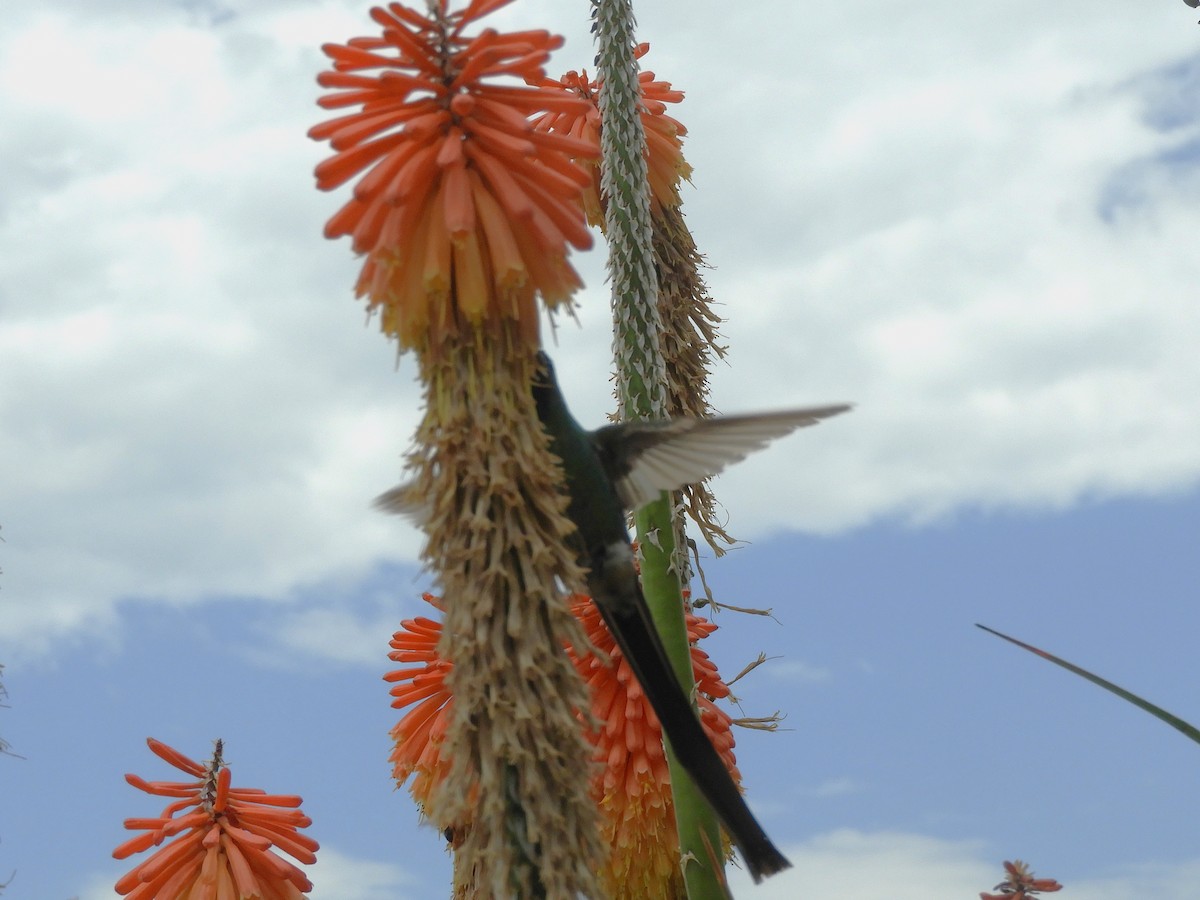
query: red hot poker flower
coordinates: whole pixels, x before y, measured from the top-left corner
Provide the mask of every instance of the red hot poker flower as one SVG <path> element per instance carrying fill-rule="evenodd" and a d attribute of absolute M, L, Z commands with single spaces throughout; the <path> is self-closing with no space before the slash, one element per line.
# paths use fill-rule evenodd
<path fill-rule="evenodd" d="M 395 685 L 391 690 L 393 708 L 401 709 L 415 705 L 390 732 L 395 745 L 390 760 L 393 764 L 393 776 L 399 786 L 415 773 L 410 792 L 423 808 L 428 806 L 434 787 L 446 774 L 449 765 L 440 753 L 452 709 L 452 696 L 444 681 L 453 664 L 439 656 L 437 646 L 441 636 L 441 623 L 422 617 L 404 621 L 390 643 L 389 660 L 413 666 L 388 672 L 383 679 Z M 432 594 L 424 593 L 422 599 L 441 610 L 440 600 Z"/>
<path fill-rule="evenodd" d="M 572 159 L 596 157 L 599 147 L 565 135 L 534 131 L 529 118 L 550 111 L 582 114 L 590 104 L 560 86 L 529 87 L 545 80 L 544 64 L 563 39 L 544 31 L 501 33 L 489 28 L 468 37 L 465 28 L 510 0 L 474 0 L 464 9 L 448 13 L 446 0 L 439 0 L 427 15 L 394 2 L 370 11 L 383 36 L 362 37 L 322 47 L 334 65 L 317 79 L 329 92 L 317 102 L 325 109 L 359 106 L 360 110 L 320 124 L 308 131 L 311 138 L 329 141 L 336 154 L 316 167 L 317 187 L 328 191 L 363 173 L 350 200 L 326 225 L 326 237 L 352 236 L 354 250 L 366 256 L 357 291 L 382 311 L 382 329 L 398 338 L 401 348 L 418 347 L 460 327 L 515 319 L 531 346 L 537 342 L 537 294 L 550 308 L 567 300 L 582 283 L 566 259 L 568 245 L 585 250 L 592 242 L 580 209 L 580 195 L 591 179 Z"/>
<path fill-rule="evenodd" d="M 132 774 L 125 775 L 128 784 L 153 795 L 176 798 L 158 817 L 125 820 L 125 829 L 145 831 L 112 851 L 117 860 L 170 841 L 118 881 L 115 890 L 129 900 L 223 900 L 237 897 L 264 900 L 301 900 L 312 885 L 300 869 L 272 852 L 272 846 L 305 864 L 314 863 L 318 843 L 297 831 L 312 823 L 299 809 L 300 797 L 268 794 L 258 789 L 231 788 L 230 770 L 223 765 L 221 740 L 217 741 L 213 759 L 203 766 L 151 737 L 146 740 L 153 753 L 195 779 L 188 782 L 148 782 Z"/>
<path fill-rule="evenodd" d="M 1057 892 L 1063 888 L 1055 879 L 1035 879 L 1028 865 L 1020 860 L 1003 862 L 1008 877 L 994 888 L 999 894 L 981 893 L 980 900 L 1033 900 L 1035 894 Z"/>
<path fill-rule="evenodd" d="M 651 195 L 651 210 L 656 216 L 662 207 L 674 207 L 680 204 L 678 185 L 680 180 L 690 178 L 692 170 L 682 154 L 682 139 L 687 133 L 687 127 L 667 113 L 667 103 L 681 102 L 684 94 L 665 81 L 657 80 L 654 71 L 642 70 L 638 74 L 642 105 L 641 118 L 646 140 L 646 155 Z M 601 122 L 598 105 L 599 83 L 590 79 L 585 70 L 567 72 L 558 82 L 549 80 L 543 84 L 565 87 L 589 102 L 589 108 L 583 113 L 566 110 L 553 110 L 539 117 L 534 124 L 538 129 L 566 135 L 599 147 Z M 584 163 L 592 175 L 592 182 L 583 197 L 589 223 L 602 227 L 604 222 L 600 198 L 600 172 L 598 159 L 591 161 L 584 159 Z M 634 51 L 639 60 L 649 51 L 649 43 L 642 43 Z"/>
<path fill-rule="evenodd" d="M 662 729 L 633 672 L 589 597 L 577 597 L 572 607 L 594 646 L 608 657 L 608 663 L 591 654 L 581 657 L 571 654 L 588 684 L 592 699 L 592 716 L 600 722 L 599 731 L 591 736 L 602 771 L 593 784 L 593 794 L 605 815 L 602 835 L 613 849 L 607 872 L 602 873 L 605 886 L 615 900 L 649 897 L 681 897 L 686 894 L 679 862 L 679 847 L 668 767 L 664 751 Z M 705 732 L 738 783 L 742 779 L 735 764 L 731 717 L 713 702 L 731 694 L 710 658 L 696 643 L 716 630 L 717 626 L 689 613 L 686 618 L 700 719 Z"/>
<path fill-rule="evenodd" d="M 577 596 L 571 606 L 593 645 L 609 658 L 607 663 L 596 656 L 571 654 L 578 670 L 588 683 L 594 717 L 600 728 L 589 735 L 598 765 L 591 791 L 603 814 L 603 837 L 612 850 L 602 881 L 613 899 L 682 896 L 683 887 L 671 789 L 660 723 L 590 598 Z M 391 756 L 393 775 L 399 785 L 414 776 L 409 792 L 424 808 L 450 765 L 440 751 L 454 699 L 444 681 L 452 665 L 437 654 L 441 623 L 423 617 L 404 621 L 391 642 L 390 659 L 406 666 L 383 676 L 392 684 L 393 708 L 411 707 L 391 731 L 396 746 Z M 709 656 L 695 644 L 717 629 L 713 624 L 689 613 L 687 623 L 702 726 L 738 782 L 731 718 L 713 702 L 730 694 Z M 425 593 L 425 601 L 440 609 L 439 598 Z"/>

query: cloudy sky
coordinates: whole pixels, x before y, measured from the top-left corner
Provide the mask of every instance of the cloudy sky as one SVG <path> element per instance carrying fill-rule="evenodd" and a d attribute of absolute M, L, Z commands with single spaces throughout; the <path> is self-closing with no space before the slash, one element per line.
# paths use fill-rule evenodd
<path fill-rule="evenodd" d="M 849 399 L 856 412 L 782 442 L 722 478 L 716 488 L 746 546 L 705 568 L 720 600 L 774 609 L 777 621 L 723 614 L 709 651 L 730 675 L 761 650 L 779 658 L 738 686 L 746 714 L 786 712 L 785 732 L 740 734 L 739 755 L 752 804 L 797 868 L 745 896 L 961 900 L 999 881 L 1003 858 L 1025 857 L 1079 900 L 1195 897 L 1196 751 L 1157 722 L 970 627 L 982 620 L 1097 670 L 1194 721 L 1200 510 L 1200 253 L 1200 27 L 1179 1 L 840 2 L 744 6 L 661 0 L 638 4 L 648 66 L 685 91 L 686 154 L 696 173 L 684 200 L 732 351 L 714 376 L 714 401 L 725 412 Z M 319 900 L 438 897 L 448 869 L 439 841 L 387 779 L 386 639 L 402 618 L 420 613 L 419 534 L 370 512 L 369 500 L 394 481 L 420 408 L 411 359 L 399 360 L 351 295 L 357 261 L 320 231 L 341 200 L 313 188 L 320 45 L 372 31 L 366 5 L 347 1 L 54 0 L 7 9 L 0 31 L 0 575 L 0 654 L 10 709 L 0 710 L 0 733 L 24 759 L 0 759 L 0 881 L 15 870 L 6 898 L 104 898 L 126 865 L 110 860 L 124 818 L 158 811 L 121 776 L 167 777 L 141 741 L 151 734 L 198 758 L 222 735 L 238 782 L 303 795 L 323 852 L 311 873 Z M 579 418 L 600 423 L 610 406 L 603 251 L 581 256 L 580 324 L 561 322 L 554 356 Z M 493 18 L 497 27 L 547 27 L 568 37 L 552 72 L 591 65 L 586 1 L 520 0 Z"/>

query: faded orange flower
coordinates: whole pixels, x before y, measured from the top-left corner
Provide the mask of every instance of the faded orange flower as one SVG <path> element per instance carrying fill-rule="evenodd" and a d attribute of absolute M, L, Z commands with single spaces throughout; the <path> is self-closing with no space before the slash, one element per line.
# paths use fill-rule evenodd
<path fill-rule="evenodd" d="M 689 179 L 692 171 L 682 154 L 682 139 L 687 133 L 686 126 L 667 114 L 667 104 L 681 102 L 684 92 L 673 89 L 669 82 L 657 80 L 653 71 L 640 71 L 638 75 L 642 104 L 641 118 L 646 140 L 646 155 L 651 197 L 651 213 L 657 215 L 662 207 L 674 207 L 680 204 L 678 188 L 680 179 Z M 601 121 L 598 103 L 600 85 L 584 71 L 568 71 L 559 81 L 546 80 L 542 84 L 566 87 L 589 102 L 589 108 L 581 113 L 571 110 L 556 110 L 545 113 L 536 120 L 535 128 L 569 136 L 599 148 Z M 604 223 L 601 196 L 599 160 L 580 159 L 593 176 L 583 200 L 589 223 L 601 227 Z M 649 43 L 640 43 L 634 52 L 640 60 L 649 50 Z"/>
<path fill-rule="evenodd" d="M 468 26 L 511 0 L 474 0 L 461 10 L 449 12 L 447 0 L 439 0 L 424 14 L 397 3 L 371 9 L 371 16 L 383 29 L 381 37 L 361 37 L 322 47 L 334 64 L 317 79 L 329 92 L 317 102 L 325 109 L 359 106 L 359 111 L 314 126 L 308 136 L 329 141 L 335 154 L 315 169 L 319 189 L 330 190 L 365 172 L 355 186 L 352 199 L 326 224 L 326 237 L 352 236 L 354 251 L 367 255 L 356 290 L 382 311 L 382 330 L 399 338 L 401 349 L 422 346 L 465 325 L 480 326 L 515 320 L 531 347 L 537 338 L 536 295 L 551 307 L 566 301 L 582 282 L 567 260 L 568 245 L 585 250 L 592 241 L 579 207 L 581 192 L 591 179 L 572 159 L 597 156 L 598 146 L 568 136 L 533 130 L 529 117 L 552 111 L 583 115 L 589 104 L 561 86 L 529 86 L 545 81 L 544 64 L 563 39 L 544 31 L 463 33 Z"/>
<path fill-rule="evenodd" d="M 995 886 L 994 890 L 1000 891 L 996 894 L 980 893 L 980 900 L 1032 900 L 1035 894 L 1057 892 L 1063 888 L 1055 879 L 1035 879 L 1027 863 L 1016 860 L 1011 862 L 1006 860 L 1003 864 L 1007 874 L 1006 880 Z"/>
<path fill-rule="evenodd" d="M 682 887 L 674 809 L 661 727 L 640 686 L 590 598 L 581 595 L 572 598 L 572 608 L 593 645 L 608 658 L 568 652 L 589 687 L 592 715 L 599 728 L 589 733 L 598 766 L 592 777 L 592 794 L 603 814 L 602 836 L 611 851 L 608 871 L 602 874 L 606 891 L 612 898 L 669 897 L 681 895 Z M 405 621 L 392 638 L 389 659 L 407 665 L 384 676 L 392 684 L 393 708 L 411 707 L 391 732 L 396 745 L 390 758 L 398 785 L 415 775 L 409 791 L 423 807 L 450 764 L 441 754 L 442 741 L 454 700 L 444 681 L 451 665 L 436 654 L 441 627 L 438 622 L 422 617 Z M 713 703 L 731 693 L 708 655 L 695 644 L 717 629 L 716 625 L 688 613 L 687 623 L 702 726 L 738 782 L 731 717 Z M 426 593 L 423 599 L 440 609 L 440 600 Z"/>
<path fill-rule="evenodd" d="M 112 851 L 117 860 L 172 840 L 116 882 L 115 891 L 131 900 L 224 900 L 228 898 L 258 898 L 262 900 L 300 900 L 313 887 L 302 871 L 271 851 L 273 847 L 308 865 L 314 862 L 318 843 L 297 831 L 312 823 L 299 809 L 301 797 L 286 795 L 270 795 L 258 789 L 232 788 L 230 771 L 222 761 L 222 742 L 217 740 L 213 758 L 204 766 L 151 737 L 146 742 L 157 756 L 196 779 L 188 782 L 147 781 L 127 773 L 126 782 L 148 794 L 176 798 L 158 817 L 126 819 L 124 828 L 145 831 Z"/>

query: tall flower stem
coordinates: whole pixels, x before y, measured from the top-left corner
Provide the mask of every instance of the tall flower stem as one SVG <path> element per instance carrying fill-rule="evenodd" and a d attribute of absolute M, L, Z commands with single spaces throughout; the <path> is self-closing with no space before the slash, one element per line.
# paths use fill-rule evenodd
<path fill-rule="evenodd" d="M 592 143 L 534 131 L 529 118 L 553 111 L 591 111 L 588 101 L 544 83 L 544 64 L 563 39 L 540 30 L 503 33 L 474 25 L 509 0 L 471 0 L 452 10 L 449 0 L 427 0 L 425 13 L 395 1 L 369 12 L 383 33 L 323 47 L 333 66 L 318 76 L 323 109 L 361 108 L 321 123 L 308 132 L 335 152 L 316 168 L 318 186 L 328 191 L 357 178 L 351 198 L 325 226 L 328 237 L 351 236 L 355 252 L 367 256 L 356 289 L 380 312 L 381 328 L 418 357 L 426 410 L 407 461 L 413 480 L 398 489 L 398 509 L 412 509 L 428 536 L 422 557 L 441 585 L 446 615 L 439 651 L 454 667 L 446 679 L 457 700 L 444 737 L 451 766 L 425 804 L 432 821 L 454 836 L 456 893 L 484 897 L 598 897 L 597 863 L 604 858 L 589 782 L 579 775 L 591 752 L 577 713 L 590 705 L 586 687 L 561 647 L 587 643 L 561 589 L 582 586 L 584 574 L 563 539 L 572 529 L 558 471 L 530 391 L 540 342 L 537 298 L 548 308 L 567 302 L 581 281 L 567 260 L 568 248 L 592 245 L 580 199 L 592 176 L 572 160 L 596 154 Z"/>
<path fill-rule="evenodd" d="M 650 215 L 650 198 L 645 157 L 646 140 L 641 120 L 631 0 L 597 0 L 594 10 L 598 48 L 598 79 L 604 87 L 600 93 L 602 166 L 601 187 L 606 200 L 605 214 L 614 319 L 614 347 L 621 414 L 625 420 L 664 418 L 667 411 L 666 375 L 662 358 Z M 665 497 L 640 509 L 635 520 L 642 557 L 642 582 L 646 599 L 677 675 L 689 693 L 693 688 L 681 587 L 674 561 L 675 530 L 670 501 Z M 725 897 L 720 832 L 716 817 L 667 747 L 685 880 L 690 900 Z"/>

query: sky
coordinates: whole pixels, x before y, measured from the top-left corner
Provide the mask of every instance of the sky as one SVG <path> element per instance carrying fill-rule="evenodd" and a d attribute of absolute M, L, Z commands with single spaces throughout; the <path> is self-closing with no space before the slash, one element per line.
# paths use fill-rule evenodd
<path fill-rule="evenodd" d="M 855 412 L 780 442 L 718 479 L 715 489 L 743 546 L 704 568 L 719 601 L 774 609 L 774 620 L 723 612 L 705 648 L 729 676 L 762 651 L 773 660 L 736 686 L 745 714 L 785 713 L 779 733 L 738 732 L 738 758 L 752 807 L 796 868 L 756 888 L 734 873 L 738 897 L 960 900 L 992 887 L 1015 856 L 1064 883 L 1063 900 L 1195 899 L 1196 752 L 1183 737 L 1112 697 L 971 627 L 981 621 L 1082 664 L 1194 722 L 1200 511 L 1200 253 L 1200 35 L 1194 12 L 1179 2 L 811 3 L 768 8 L 662 1 L 636 4 L 649 67 L 684 92 L 685 153 L 695 172 L 683 198 L 731 352 L 713 374 L 713 402 L 726 412 L 852 400 Z M 5 898 L 96 900 L 133 864 L 112 861 L 125 818 L 159 811 L 122 776 L 169 777 L 143 741 L 152 735 L 200 759 L 221 736 L 237 783 L 302 795 L 322 851 L 310 871 L 316 900 L 440 897 L 450 868 L 438 838 L 388 777 L 387 639 L 403 618 L 423 613 L 419 533 L 368 508 L 396 479 L 420 410 L 413 360 L 397 355 L 351 294 L 359 261 L 320 231 L 346 195 L 316 192 L 311 172 L 326 150 L 311 140 L 322 43 L 373 32 L 366 3 L 55 0 L 6 10 L 0 37 L 0 539 L 0 659 L 7 696 L 0 733 L 20 757 L 0 758 L 0 881 L 14 873 Z M 545 333 L 577 417 L 600 424 L 611 407 L 607 299 L 601 244 L 575 259 L 586 282 L 577 315 Z M 564 33 L 551 73 L 592 65 L 587 2 L 516 0 L 489 24 Z"/>

